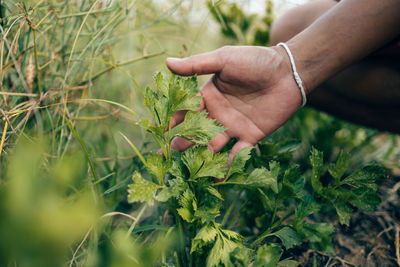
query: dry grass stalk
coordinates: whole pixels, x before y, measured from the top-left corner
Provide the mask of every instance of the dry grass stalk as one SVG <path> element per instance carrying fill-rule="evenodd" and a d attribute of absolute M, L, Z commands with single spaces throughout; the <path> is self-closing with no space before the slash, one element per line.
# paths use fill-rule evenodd
<path fill-rule="evenodd" d="M 35 65 L 33 62 L 33 55 L 31 54 L 29 58 L 29 62 L 25 69 L 25 72 L 26 82 L 30 93 L 32 93 L 33 84 L 36 73 L 35 72 Z"/>
<path fill-rule="evenodd" d="M 4 127 L 2 136 L 0 144 L 0 156 L 1 156 L 5 140 L 7 130 L 8 126 L 8 121 L 5 121 L 5 125 Z"/>

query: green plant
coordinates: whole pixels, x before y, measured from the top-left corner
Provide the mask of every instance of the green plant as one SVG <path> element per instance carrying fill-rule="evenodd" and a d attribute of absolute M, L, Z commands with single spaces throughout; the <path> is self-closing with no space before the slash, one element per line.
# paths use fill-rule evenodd
<path fill-rule="evenodd" d="M 204 24 L 192 23 L 191 14 L 205 3 L 177 0 L 161 1 L 89 0 L 16 1 L 2 0 L 0 4 L 2 10 L 0 50 L 0 266 L 192 266 L 215 261 L 220 251 L 224 256 L 221 260 L 238 265 L 266 265 L 265 256 L 270 258 L 269 265 L 290 265 L 303 250 L 310 247 L 320 251 L 332 228 L 326 218 L 336 212 L 335 200 L 340 199 L 339 211 L 348 219 L 349 210 L 360 204 L 352 193 L 362 192 L 362 188 L 347 192 L 354 185 L 344 184 L 345 179 L 341 178 L 338 186 L 328 170 L 331 163 L 335 163 L 341 149 L 351 153 L 352 157 L 344 177 L 362 177 L 369 169 L 350 175 L 361 165 L 372 160 L 392 160 L 392 166 L 398 166 L 397 138 L 387 142 L 373 130 L 354 126 L 309 109 L 303 109 L 287 124 L 253 148 L 242 151 L 227 170 L 226 154 L 233 145 L 228 145 L 221 153 L 214 155 L 205 150 L 205 143 L 224 128 L 207 118 L 206 113 L 189 113 L 186 125 L 166 132 L 172 112 L 179 109 L 197 110 L 198 103 L 196 79 L 156 75 L 167 97 L 157 89 L 140 92 L 140 86 L 152 79 L 148 73 L 165 65 L 162 55 L 182 56 L 216 48 L 219 38 L 210 38 L 214 31 L 204 31 Z M 270 9 L 263 21 L 257 19 L 229 42 L 253 44 L 255 30 L 260 29 L 267 40 L 271 16 Z M 324 152 L 318 193 L 312 188 L 309 152 L 312 146 Z M 173 152 L 169 145 L 174 135 L 181 135 L 199 144 L 184 153 Z M 321 209 L 299 221 L 299 231 L 293 222 L 297 208 L 309 202 Z M 368 193 L 363 197 L 374 202 L 365 206 L 370 209 L 377 200 L 373 184 L 361 179 Z M 133 177 L 135 181 L 131 186 L 130 197 L 136 203 L 128 203 L 126 189 Z M 141 103 L 147 92 L 150 109 L 149 114 Z M 145 116 L 140 124 L 154 134 L 132 125 Z M 224 14 L 223 0 L 213 2 Z M 126 144 L 127 139 L 141 156 L 137 156 Z M 369 166 L 375 175 L 371 181 L 380 173 L 379 168 Z M 161 146 L 167 158 L 154 153 Z M 315 162 L 321 162 L 321 153 L 314 152 Z M 188 166 L 193 170 L 205 167 L 202 171 L 192 175 Z M 213 183 L 213 177 L 225 178 L 223 182 Z M 294 189 L 300 190 L 299 197 L 292 197 Z M 298 172 L 293 179 L 285 172 Z M 171 84 L 178 87 L 170 96 Z M 306 230 L 317 235 L 303 235 Z M 234 17 L 229 24 L 238 24 Z M 299 244 L 290 249 L 290 242 Z M 120 132 L 127 134 L 121 138 Z"/>
<path fill-rule="evenodd" d="M 257 45 L 264 46 L 269 44 L 269 36 L 274 16 L 273 11 L 273 2 L 270 0 L 266 1 L 266 6 L 265 15 L 261 18 L 256 14 L 247 14 L 235 3 L 228 3 L 225 1 L 222 0 L 218 1 L 208 1 L 208 7 L 213 18 L 220 26 L 222 35 L 241 45 Z"/>
<path fill-rule="evenodd" d="M 155 201 L 166 204 L 162 206 L 173 214 L 173 226 L 179 241 L 176 251 L 178 258 L 176 264 L 183 266 L 269 266 L 297 266 L 298 262 L 282 256 L 284 252 L 306 242 L 310 248 L 330 254 L 334 254 L 330 236 L 334 231 L 333 225 L 328 222 L 309 223 L 308 217 L 316 218 L 321 210 L 327 211 L 334 210 L 342 224 L 348 224 L 353 208 L 371 210 L 379 201 L 375 182 L 385 174 L 380 166 L 372 165 L 346 175 L 350 160 L 349 154 L 343 152 L 339 156 L 335 164 L 324 165 L 322 153 L 313 148 L 310 158 L 312 169 L 311 175 L 301 173 L 300 167 L 293 163 L 291 156 L 296 144 L 275 144 L 262 142 L 253 148 L 246 148 L 237 153 L 228 168 L 228 151 L 213 154 L 207 148 L 207 143 L 225 129 L 215 121 L 207 118 L 206 111 L 195 112 L 200 106 L 201 97 L 197 96 L 198 91 L 196 77 L 182 78 L 170 73 L 158 72 L 154 77 L 156 88 L 147 88 L 144 94 L 144 103 L 152 116 L 152 120 L 144 119 L 139 122 L 140 126 L 150 133 L 160 146 L 164 155 L 151 153 L 145 158 L 133 144 L 128 140 L 140 158 L 147 171 L 133 173 L 133 184 L 129 184 L 128 197 L 129 202 L 143 202 L 153 206 Z M 171 150 L 171 143 L 174 137 L 182 137 L 193 142 L 194 146 L 181 153 Z M 171 129 L 171 119 L 174 113 L 183 110 L 188 110 L 184 122 Z M 247 206 L 249 214 L 239 215 Z M 247 219 L 244 224 L 234 222 Z M 254 231 L 247 229 L 254 224 Z M 214 182 L 215 177 L 223 181 Z"/>

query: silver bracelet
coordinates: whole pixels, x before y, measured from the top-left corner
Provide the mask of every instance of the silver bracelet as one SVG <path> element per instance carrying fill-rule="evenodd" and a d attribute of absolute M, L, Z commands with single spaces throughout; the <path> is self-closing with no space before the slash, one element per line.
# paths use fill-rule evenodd
<path fill-rule="evenodd" d="M 284 48 L 288 55 L 290 60 L 291 66 L 293 71 L 293 75 L 296 82 L 301 92 L 302 98 L 302 103 L 301 107 L 304 107 L 306 104 L 307 100 L 304 87 L 301 79 L 297 71 L 294 60 L 293 56 L 289 48 L 285 43 L 282 42 L 276 45 Z"/>

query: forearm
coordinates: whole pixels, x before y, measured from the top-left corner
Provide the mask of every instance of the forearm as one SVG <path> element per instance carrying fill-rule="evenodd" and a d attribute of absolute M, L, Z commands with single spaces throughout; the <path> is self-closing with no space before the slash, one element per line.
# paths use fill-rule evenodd
<path fill-rule="evenodd" d="M 294 55 L 299 74 L 301 75 L 307 91 L 309 92 L 340 70 L 352 63 L 364 57 L 370 53 L 388 42 L 400 34 L 400 0 L 344 0 L 320 18 L 305 30 L 287 42 Z"/>

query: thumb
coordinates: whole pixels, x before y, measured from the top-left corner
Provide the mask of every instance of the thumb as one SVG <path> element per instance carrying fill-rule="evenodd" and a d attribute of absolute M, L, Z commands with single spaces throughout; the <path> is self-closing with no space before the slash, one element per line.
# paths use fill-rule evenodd
<path fill-rule="evenodd" d="M 196 55 L 186 58 L 181 59 L 177 58 L 168 58 L 166 62 L 168 68 L 173 72 L 180 75 L 187 76 L 195 75 L 211 74 L 216 73 L 221 71 L 223 67 L 223 60 L 221 56 L 220 49 L 207 53 Z"/>

